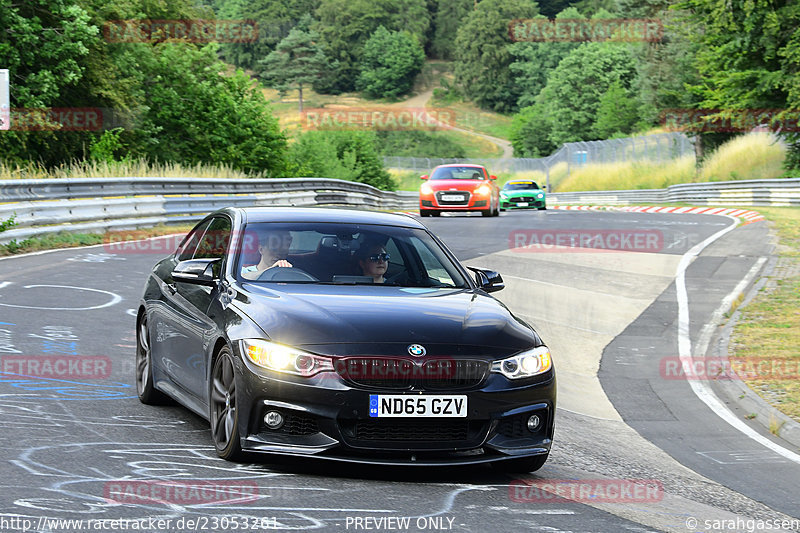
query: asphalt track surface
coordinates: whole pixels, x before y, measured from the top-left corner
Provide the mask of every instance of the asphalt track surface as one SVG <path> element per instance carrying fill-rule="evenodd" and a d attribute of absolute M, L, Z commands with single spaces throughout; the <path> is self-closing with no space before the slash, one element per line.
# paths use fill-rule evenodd
<path fill-rule="evenodd" d="M 136 398 L 134 380 L 134 316 L 145 278 L 160 254 L 137 251 L 111 254 L 102 247 L 90 247 L 0 260 L 0 413 L 2 420 L 0 459 L 0 531 L 83 531 L 92 530 L 247 531 L 277 529 L 337 531 L 535 531 L 572 532 L 781 530 L 754 521 L 800 519 L 800 464 L 756 442 L 724 421 L 697 398 L 685 380 L 663 379 L 658 362 L 677 353 L 678 314 L 675 282 L 670 284 L 602 351 L 598 376 L 603 390 L 619 417 L 594 417 L 581 409 L 581 397 L 558 399 L 579 408 L 558 411 L 554 447 L 548 462 L 538 473 L 519 476 L 500 474 L 488 467 L 420 469 L 347 466 L 306 459 L 229 463 L 216 458 L 206 422 L 180 406 L 145 407 Z M 678 257 L 732 222 L 718 216 L 561 211 L 504 213 L 501 217 L 448 216 L 424 221 L 467 264 L 502 262 L 519 231 L 649 231 L 661 235 L 657 253 Z M 731 231 L 704 250 L 686 270 L 692 343 L 720 303 L 770 250 L 767 226 L 761 221 Z M 573 480 L 615 487 L 630 479 L 655 480 L 664 490 L 652 501 L 557 500 L 545 491 L 520 491 L 520 480 Z M 551 287 L 596 289 L 598 301 L 625 281 L 625 273 L 597 275 L 582 261 L 553 263 L 546 254 L 530 253 L 510 258 L 525 263 L 528 277 L 545 279 Z M 122 481 L 167 480 L 186 484 L 214 484 L 216 497 L 193 499 L 185 494 L 147 503 L 106 499 Z M 20 376 L 14 362 L 38 357 L 50 361 L 81 356 L 91 363 L 89 380 Z M 555 352 L 556 367 L 568 374 L 569 354 Z M 536 326 L 549 315 L 547 308 L 525 317 Z M 570 334 L 561 332 L 553 345 L 570 346 Z M 533 289 L 523 297 L 535 302 L 537 295 Z M 752 423 L 752 430 L 775 439 Z"/>

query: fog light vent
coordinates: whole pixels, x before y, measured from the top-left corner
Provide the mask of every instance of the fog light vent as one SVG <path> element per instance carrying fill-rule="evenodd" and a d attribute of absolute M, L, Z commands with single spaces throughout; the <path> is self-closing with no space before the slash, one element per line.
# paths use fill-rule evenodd
<path fill-rule="evenodd" d="M 538 415 L 533 415 L 528 418 L 527 425 L 527 427 L 529 431 L 534 432 L 539 428 L 540 424 L 540 419 Z"/>

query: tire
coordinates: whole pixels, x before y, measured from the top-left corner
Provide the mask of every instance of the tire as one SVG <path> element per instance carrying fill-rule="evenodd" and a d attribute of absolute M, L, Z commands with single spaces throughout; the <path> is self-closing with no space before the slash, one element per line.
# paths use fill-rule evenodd
<path fill-rule="evenodd" d="M 517 459 L 513 459 L 492 463 L 492 467 L 499 471 L 507 473 L 527 473 L 539 470 L 545 463 L 549 456 L 549 452 L 548 454 Z"/>
<path fill-rule="evenodd" d="M 433 217 L 439 217 L 441 213 L 440 211 L 433 211 L 429 214 Z"/>
<path fill-rule="evenodd" d="M 141 402 L 148 405 L 161 405 L 169 402 L 166 395 L 155 389 L 152 370 L 152 356 L 150 346 L 150 341 L 147 316 L 146 313 L 142 313 L 137 323 L 136 346 L 136 378 L 137 394 Z"/>
<path fill-rule="evenodd" d="M 539 207 L 538 210 L 545 210 L 547 209 L 546 206 L 542 206 L 544 207 Z"/>
<path fill-rule="evenodd" d="M 489 217 L 493 215 L 492 210 L 490 209 L 486 210 L 482 210 L 480 211 L 482 216 L 485 217 Z"/>
<path fill-rule="evenodd" d="M 430 212 L 426 210 L 422 210 L 421 208 L 420 212 L 420 216 L 423 217 L 428 217 L 430 216 Z"/>
<path fill-rule="evenodd" d="M 493 217 L 494 215 L 496 217 L 500 215 L 500 211 L 499 202 L 495 205 L 494 213 Z"/>
<path fill-rule="evenodd" d="M 229 461 L 236 461 L 242 459 L 244 454 L 242 451 L 239 436 L 237 402 L 235 371 L 232 353 L 226 345 L 220 351 L 215 359 L 211 376 L 209 396 L 209 417 L 212 437 L 218 456 Z"/>

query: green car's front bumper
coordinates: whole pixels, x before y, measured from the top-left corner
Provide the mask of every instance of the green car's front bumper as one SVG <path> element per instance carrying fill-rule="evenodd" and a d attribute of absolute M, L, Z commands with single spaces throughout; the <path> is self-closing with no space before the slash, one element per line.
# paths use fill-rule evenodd
<path fill-rule="evenodd" d="M 520 191 L 520 193 L 501 195 L 500 200 L 500 209 L 546 209 L 546 194 L 542 191 Z"/>

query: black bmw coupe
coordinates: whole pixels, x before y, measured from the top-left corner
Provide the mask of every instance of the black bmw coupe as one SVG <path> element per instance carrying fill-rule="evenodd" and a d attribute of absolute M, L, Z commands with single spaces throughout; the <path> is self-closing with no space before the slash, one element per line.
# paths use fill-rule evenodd
<path fill-rule="evenodd" d="M 209 420 L 217 454 L 234 461 L 249 451 L 378 464 L 451 465 L 487 463 L 508 471 L 534 471 L 548 458 L 553 435 L 556 395 L 555 373 L 550 352 L 536 332 L 488 293 L 503 289 L 502 276 L 489 270 L 464 267 L 439 239 L 411 216 L 361 211 L 315 208 L 227 208 L 211 214 L 193 228 L 173 254 L 159 262 L 150 273 L 137 314 L 136 378 L 139 398 L 147 404 L 159 404 L 168 396 Z"/>

